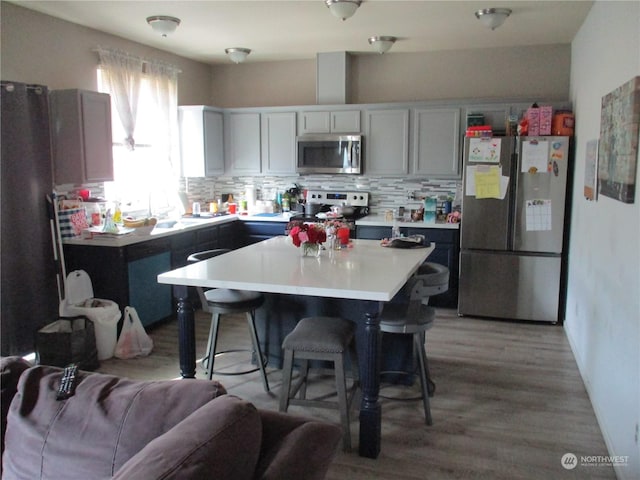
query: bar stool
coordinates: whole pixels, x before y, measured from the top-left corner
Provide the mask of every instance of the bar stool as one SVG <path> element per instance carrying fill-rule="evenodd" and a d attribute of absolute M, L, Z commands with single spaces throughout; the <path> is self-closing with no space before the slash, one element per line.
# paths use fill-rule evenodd
<path fill-rule="evenodd" d="M 355 344 L 355 325 L 351 322 L 342 318 L 330 317 L 309 317 L 301 320 L 290 334 L 286 335 L 282 346 L 284 350 L 283 381 L 279 409 L 282 413 L 287 411 L 289 405 L 298 405 L 327 408 L 338 408 L 343 430 L 343 449 L 349 452 L 351 448 L 351 442 L 349 410 L 359 383 L 358 362 Z M 337 395 L 337 402 L 322 400 L 311 400 L 306 398 L 306 393 L 309 376 L 309 360 L 319 360 L 332 361 L 334 366 Z M 347 396 L 345 368 L 348 353 L 351 355 L 351 367 L 353 378 L 353 383 Z M 292 390 L 291 381 L 293 364 L 294 360 L 300 360 L 300 376 Z M 299 392 L 299 398 L 295 397 Z"/>
<path fill-rule="evenodd" d="M 426 425 L 433 425 L 429 397 L 435 393 L 435 385 L 430 377 L 425 345 L 425 334 L 433 325 L 435 317 L 435 309 L 428 306 L 429 297 L 444 292 L 448 289 L 449 271 L 447 267 L 426 261 L 414 276 L 410 278 L 404 288 L 405 293 L 408 294 L 408 302 L 391 302 L 385 304 L 380 316 L 380 328 L 381 332 L 412 335 L 415 353 L 418 361 L 418 373 L 421 389 L 421 397 L 423 404 Z M 403 373 L 407 374 L 411 372 L 381 372 L 385 373 Z"/>
<path fill-rule="evenodd" d="M 262 354 L 255 324 L 255 310 L 264 303 L 264 295 L 258 292 L 220 288 L 205 290 L 201 287 L 196 287 L 204 311 L 211 313 L 212 317 L 206 352 L 203 363 L 206 361 L 206 368 L 209 380 L 213 378 L 215 357 L 226 353 L 250 351 L 254 354 L 258 367 L 240 372 L 214 372 L 220 375 L 241 375 L 260 371 L 262 376 L 263 384 L 265 391 L 270 391 L 265 369 L 268 359 Z M 244 314 L 246 317 L 252 344 L 252 349 L 234 349 L 217 352 L 216 348 L 221 316 L 229 314 Z M 187 260 L 190 263 L 196 263 L 229 252 L 229 249 L 214 249 L 195 253 L 190 255 Z"/>

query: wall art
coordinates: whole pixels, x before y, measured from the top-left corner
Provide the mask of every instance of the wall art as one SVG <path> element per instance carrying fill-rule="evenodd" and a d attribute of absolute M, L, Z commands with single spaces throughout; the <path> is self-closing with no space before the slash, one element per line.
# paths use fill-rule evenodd
<path fill-rule="evenodd" d="M 634 203 L 635 193 L 635 183 L 638 158 L 638 152 L 640 117 L 640 75 L 631 80 L 608 94 L 602 98 L 600 135 L 598 163 L 598 194 L 613 198 L 624 203 Z"/>

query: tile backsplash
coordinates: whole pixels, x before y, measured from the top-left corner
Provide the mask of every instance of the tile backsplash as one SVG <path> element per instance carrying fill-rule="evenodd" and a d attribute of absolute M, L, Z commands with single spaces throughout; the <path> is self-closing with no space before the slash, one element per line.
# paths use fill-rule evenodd
<path fill-rule="evenodd" d="M 282 192 L 296 184 L 302 189 L 328 190 L 366 191 L 370 193 L 370 207 L 372 213 L 380 213 L 386 209 L 391 209 L 403 206 L 409 209 L 421 206 L 421 201 L 407 199 L 413 193 L 416 197 L 427 196 L 435 196 L 442 200 L 448 197 L 454 198 L 461 186 L 460 182 L 448 180 L 429 180 L 424 178 L 396 177 L 372 177 L 349 175 L 309 175 L 285 177 L 266 176 L 252 177 L 225 177 L 215 178 L 211 177 L 185 178 L 180 179 L 180 186 L 188 195 L 190 201 L 208 202 L 217 199 L 224 193 L 231 193 L 239 199 L 248 185 L 253 185 L 257 193 L 257 200 L 270 200 L 275 198 L 276 192 Z"/>
<path fill-rule="evenodd" d="M 205 204 L 220 198 L 222 194 L 231 193 L 239 200 L 249 184 L 254 186 L 258 200 L 273 200 L 278 192 L 283 192 L 297 184 L 301 189 L 363 191 L 370 192 L 370 213 L 382 213 L 388 209 L 395 209 L 402 206 L 408 209 L 419 208 L 422 203 L 418 200 L 410 200 L 409 196 L 413 195 L 417 197 L 433 196 L 442 201 L 448 197 L 453 198 L 460 197 L 455 193 L 460 191 L 461 183 L 449 180 L 429 180 L 424 178 L 398 177 L 371 177 L 351 175 L 309 175 L 288 177 L 276 176 L 218 177 L 199 177 L 179 178 L 179 189 L 186 192 L 190 203 L 196 201 Z M 105 189 L 102 183 L 82 185 L 86 188 L 89 187 L 93 197 L 104 197 Z M 73 185 L 58 185 L 56 188 L 58 193 L 72 196 L 79 186 Z M 133 211 L 134 215 L 147 215 L 148 211 Z"/>

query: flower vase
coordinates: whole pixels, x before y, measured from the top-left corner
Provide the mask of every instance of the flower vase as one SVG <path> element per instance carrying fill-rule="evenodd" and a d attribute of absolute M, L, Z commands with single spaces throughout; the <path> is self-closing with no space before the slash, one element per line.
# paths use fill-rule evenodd
<path fill-rule="evenodd" d="M 318 257 L 320 254 L 320 244 L 306 242 L 301 245 L 301 255 L 304 257 Z"/>

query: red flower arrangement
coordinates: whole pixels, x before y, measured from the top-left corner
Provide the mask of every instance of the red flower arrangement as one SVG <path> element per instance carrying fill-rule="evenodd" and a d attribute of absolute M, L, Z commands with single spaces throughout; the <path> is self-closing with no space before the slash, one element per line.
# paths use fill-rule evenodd
<path fill-rule="evenodd" d="M 287 229 L 294 245 L 299 247 L 305 244 L 313 244 L 318 245 L 326 241 L 326 232 L 324 226 L 312 223 L 305 223 L 301 221 L 293 221 L 288 224 Z"/>

